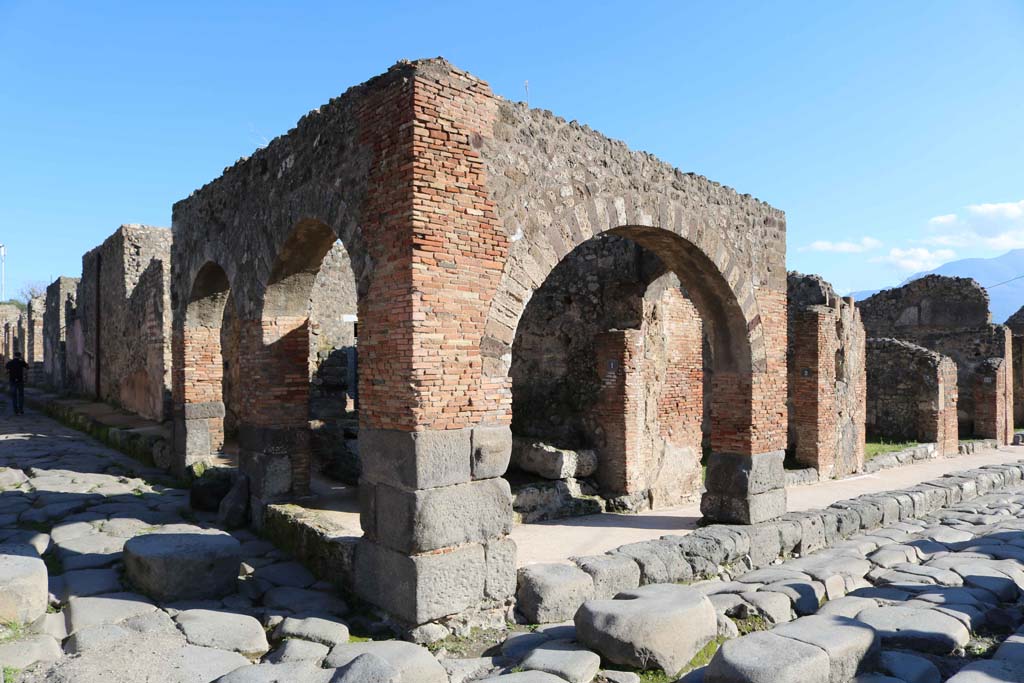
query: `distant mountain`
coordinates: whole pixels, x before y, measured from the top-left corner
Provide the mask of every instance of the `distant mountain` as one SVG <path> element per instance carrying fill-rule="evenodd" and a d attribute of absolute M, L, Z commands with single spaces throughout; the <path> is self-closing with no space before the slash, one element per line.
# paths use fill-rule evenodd
<path fill-rule="evenodd" d="M 997 257 L 989 258 L 973 258 L 957 260 L 946 263 L 931 271 L 917 273 L 906 279 L 903 284 L 930 274 L 973 278 L 987 288 L 990 298 L 990 308 L 994 322 L 1001 323 L 1024 305 L 1024 278 L 994 287 L 993 286 L 1024 275 L 1024 249 L 1016 249 Z M 865 299 L 882 290 L 863 290 L 849 294 L 857 300 Z"/>

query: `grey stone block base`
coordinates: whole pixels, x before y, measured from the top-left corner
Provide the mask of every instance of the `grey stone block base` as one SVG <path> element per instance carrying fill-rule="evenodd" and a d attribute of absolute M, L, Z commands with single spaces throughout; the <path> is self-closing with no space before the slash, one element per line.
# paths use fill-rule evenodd
<path fill-rule="evenodd" d="M 784 454 L 782 450 L 748 456 L 722 453 L 710 455 L 707 470 L 706 484 L 707 490 L 701 500 L 701 511 L 707 520 L 720 523 L 756 524 L 778 518 L 786 512 L 785 470 L 783 466 Z"/>

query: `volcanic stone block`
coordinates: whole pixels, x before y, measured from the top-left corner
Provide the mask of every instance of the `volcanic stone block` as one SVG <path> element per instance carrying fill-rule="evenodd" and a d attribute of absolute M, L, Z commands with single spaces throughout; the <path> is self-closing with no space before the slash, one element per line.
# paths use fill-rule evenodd
<path fill-rule="evenodd" d="M 413 490 L 448 486 L 471 481 L 472 438 L 470 429 L 443 430 L 430 430 L 414 432 L 396 430 L 364 429 L 359 433 L 359 447 L 364 477 L 370 481 Z"/>
<path fill-rule="evenodd" d="M 197 529 L 195 533 L 163 533 L 142 535 L 131 539 L 125 544 L 123 556 L 127 576 L 133 585 L 152 598 L 167 602 L 192 599 L 221 598 L 235 591 L 241 558 L 241 544 L 228 533 Z"/>
<path fill-rule="evenodd" d="M 782 450 L 748 456 L 723 453 L 713 454 L 709 460 L 706 481 L 707 492 L 701 499 L 701 513 L 713 521 L 743 524 L 754 524 L 774 519 L 785 513 L 786 506 L 784 454 Z"/>
<path fill-rule="evenodd" d="M 364 539 L 357 547 L 355 557 L 355 590 L 360 597 L 374 602 L 398 617 L 412 624 L 420 624 L 474 607 L 483 600 L 487 571 L 484 547 L 479 544 L 469 544 L 440 553 L 430 553 L 409 556 Z"/>
<path fill-rule="evenodd" d="M 361 655 L 370 654 L 390 664 L 398 674 L 397 683 L 448 683 L 448 676 L 443 667 L 426 648 L 407 642 L 392 640 L 341 644 L 334 647 L 324 662 L 324 666 L 330 668 L 344 667 Z"/>
<path fill-rule="evenodd" d="M 811 615 L 776 627 L 772 633 L 819 647 L 827 653 L 830 666 L 830 683 L 844 683 L 853 679 L 858 672 L 869 671 L 876 661 L 879 649 L 879 639 L 873 628 L 861 622 L 846 617 Z"/>
<path fill-rule="evenodd" d="M 585 477 L 593 475 L 597 468 L 598 462 L 597 454 L 591 450 L 578 451 L 558 448 L 542 442 L 527 442 L 519 441 L 513 446 L 513 463 L 520 469 L 551 480 Z"/>
<path fill-rule="evenodd" d="M 756 632 L 724 643 L 705 670 L 704 683 L 830 683 L 830 668 L 828 655 L 821 648 L 767 632 Z"/>
<path fill-rule="evenodd" d="M 580 606 L 594 594 L 594 583 L 590 575 L 573 565 L 551 563 L 530 565 L 519 569 L 518 577 L 517 607 L 530 623 L 551 623 L 565 621 L 573 618 Z"/>
<path fill-rule="evenodd" d="M 485 593 L 487 597 L 496 600 L 505 600 L 515 594 L 517 585 L 516 559 L 517 547 L 515 541 L 508 537 L 491 540 L 484 544 L 486 559 L 486 572 Z"/>
<path fill-rule="evenodd" d="M 615 600 L 587 600 L 578 611 L 574 620 L 579 640 L 611 662 L 640 669 L 659 668 L 670 674 L 677 673 L 709 642 L 717 635 L 717 615 L 709 599 L 697 590 L 673 584 L 656 584 L 621 593 Z"/>
<path fill-rule="evenodd" d="M 48 575 L 46 567 L 42 559 L 15 548 L 0 546 L 0 623 L 26 624 L 45 614 L 48 600 Z"/>
<path fill-rule="evenodd" d="M 507 471 L 512 453 L 512 436 L 511 429 L 507 426 L 477 426 L 472 429 L 471 440 L 471 449 L 472 453 L 471 468 L 472 478 L 476 480 L 489 478 L 500 477 Z"/>
<path fill-rule="evenodd" d="M 599 656 L 575 642 L 568 640 L 551 640 L 532 650 L 522 661 L 521 666 L 526 669 L 551 673 L 571 683 L 591 683 L 600 668 L 601 661 Z"/>
<path fill-rule="evenodd" d="M 610 599 L 615 597 L 618 593 L 638 588 L 640 580 L 640 569 L 635 560 L 627 556 L 611 555 L 597 555 L 571 558 L 581 569 L 592 577 L 594 585 L 594 598 L 599 599 Z"/>
<path fill-rule="evenodd" d="M 863 609 L 856 618 L 874 628 L 882 639 L 883 646 L 916 650 L 938 654 L 948 654 L 957 648 L 962 647 L 970 640 L 970 633 L 963 623 L 953 617 L 934 610 L 926 610 L 895 606 Z"/>
<path fill-rule="evenodd" d="M 374 507 L 376 516 L 374 539 L 396 550 L 412 553 L 429 551 L 471 542 L 482 542 L 508 534 L 511 530 L 512 514 L 512 498 L 509 483 L 501 477 L 409 492 L 383 484 L 377 486 Z"/>

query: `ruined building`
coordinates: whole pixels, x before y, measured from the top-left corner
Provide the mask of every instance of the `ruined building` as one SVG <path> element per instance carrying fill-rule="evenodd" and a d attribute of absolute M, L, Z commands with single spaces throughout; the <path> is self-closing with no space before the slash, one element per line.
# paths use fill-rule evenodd
<path fill-rule="evenodd" d="M 987 292 L 975 280 L 932 275 L 915 280 L 901 287 L 883 291 L 857 304 L 869 338 L 892 338 L 907 341 L 948 357 L 955 363 L 957 368 L 959 436 L 997 439 L 1001 444 L 1012 441 L 1013 418 L 1013 363 L 1010 330 L 1005 326 L 991 324 Z M 869 366 L 869 383 L 874 377 L 881 381 L 889 381 L 884 373 L 871 371 Z"/>
<path fill-rule="evenodd" d="M 866 391 L 865 329 L 852 299 L 837 297 L 830 284 L 819 277 L 792 272 L 788 277 L 789 375 L 788 394 L 790 451 L 794 460 L 804 466 L 816 468 L 821 478 L 840 477 L 860 471 L 864 462 Z"/>
<path fill-rule="evenodd" d="M 48 286 L 46 292 L 43 326 L 43 353 L 44 383 L 60 392 L 69 387 L 66 357 L 67 328 L 66 323 L 69 311 L 74 311 L 77 289 L 79 282 L 78 278 L 60 277 Z"/>
<path fill-rule="evenodd" d="M 781 211 L 696 175 L 686 174 L 581 125 L 495 97 L 487 84 L 439 59 L 398 65 L 307 115 L 291 130 L 173 207 L 173 403 L 178 470 L 209 457 L 227 416 L 225 385 L 243 381 L 234 409 L 239 455 L 257 525 L 264 504 L 309 491 L 316 443 L 311 428 L 311 295 L 325 259 L 339 241 L 351 266 L 358 356 L 357 392 L 347 388 L 358 421 L 359 489 L 364 536 L 354 555 L 355 590 L 407 623 L 421 623 L 480 606 L 505 604 L 515 588 L 515 545 L 507 536 L 513 519 L 512 494 L 505 475 L 513 454 L 513 426 L 539 441 L 575 438 L 598 454 L 599 482 L 608 492 L 657 498 L 663 480 L 695 492 L 700 445 L 707 444 L 707 487 L 701 509 L 712 520 L 758 522 L 785 512 L 783 460 L 787 439 L 785 218 Z M 573 321 L 526 310 L 562 261 L 602 234 L 638 245 L 653 258 L 623 290 L 633 301 L 584 330 L 572 330 Z M 515 398 L 530 362 L 518 353 L 547 353 L 537 337 L 549 335 L 553 359 L 567 348 L 591 348 L 591 359 L 562 373 L 589 385 L 568 384 L 553 405 L 558 411 L 585 397 L 561 424 L 548 420 L 536 426 L 516 413 L 532 409 Z M 237 332 L 236 379 L 225 378 L 224 327 L 231 315 Z M 650 348 L 659 328 L 671 330 L 662 348 Z M 648 395 L 640 381 L 657 377 L 658 391 Z M 680 358 L 679 373 L 669 371 L 669 358 Z"/>
<path fill-rule="evenodd" d="M 65 308 L 66 370 L 68 386 L 77 393 L 97 398 L 148 418 L 161 421 L 167 417 L 169 401 L 170 353 L 169 286 L 171 233 L 168 229 L 135 225 L 123 225 L 100 245 L 83 256 L 81 280 L 78 284 L 73 315 Z"/>
<path fill-rule="evenodd" d="M 17 329 L 17 322 L 22 312 L 20 308 L 13 304 L 5 303 L 0 305 L 0 328 L 3 332 L 2 349 L 0 349 L 0 353 L 2 353 L 4 362 L 13 357 L 13 352 L 17 349 L 16 345 Z"/>
<path fill-rule="evenodd" d="M 29 366 L 25 383 L 32 385 L 38 385 L 44 383 L 43 353 L 44 355 L 43 327 L 46 304 L 45 295 L 40 295 L 31 298 L 28 303 L 25 318 L 25 331 L 24 358 Z"/>
<path fill-rule="evenodd" d="M 1013 397 L 1014 405 L 1013 409 L 1014 421 L 1014 427 L 1018 429 L 1024 429 L 1024 306 L 1006 320 L 1005 324 L 1011 330 L 1012 336 L 1013 362 Z"/>

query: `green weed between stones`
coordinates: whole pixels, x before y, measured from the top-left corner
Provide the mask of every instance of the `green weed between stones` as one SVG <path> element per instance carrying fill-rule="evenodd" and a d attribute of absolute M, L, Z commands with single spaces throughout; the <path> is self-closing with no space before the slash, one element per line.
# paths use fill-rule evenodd
<path fill-rule="evenodd" d="M 0 643 L 4 643 L 20 639 L 25 633 L 23 624 L 15 622 L 6 623 L 0 624 Z"/>
<path fill-rule="evenodd" d="M 762 615 L 752 615 L 748 617 L 740 619 L 732 619 L 741 636 L 757 631 L 762 631 L 770 629 L 772 627 Z"/>
<path fill-rule="evenodd" d="M 4 667 L 2 675 L 3 677 L 3 683 L 15 683 L 21 671 L 22 670 L 11 667 Z"/>

